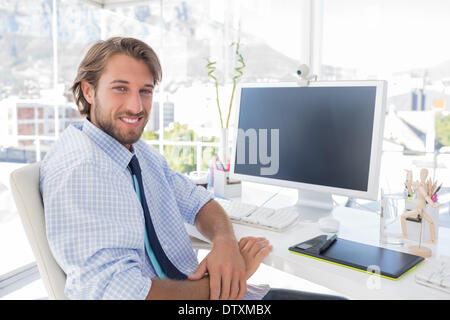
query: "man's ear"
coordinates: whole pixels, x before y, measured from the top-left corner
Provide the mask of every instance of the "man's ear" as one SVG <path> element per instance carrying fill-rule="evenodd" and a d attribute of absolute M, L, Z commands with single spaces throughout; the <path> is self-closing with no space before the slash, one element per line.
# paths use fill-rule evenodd
<path fill-rule="evenodd" d="M 84 97 L 88 103 L 92 105 L 94 101 L 95 91 L 92 85 L 87 82 L 86 80 L 82 80 L 81 83 L 81 87 L 83 94 Z"/>

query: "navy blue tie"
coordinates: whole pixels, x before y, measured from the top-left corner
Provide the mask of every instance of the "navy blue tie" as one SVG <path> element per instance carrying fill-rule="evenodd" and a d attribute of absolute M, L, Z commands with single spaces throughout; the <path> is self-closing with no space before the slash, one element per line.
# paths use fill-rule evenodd
<path fill-rule="evenodd" d="M 172 279 L 183 280 L 187 278 L 187 276 L 179 271 L 172 263 L 168 258 L 163 250 L 159 241 L 156 234 L 150 215 L 145 196 L 143 183 L 142 178 L 141 171 L 137 157 L 134 155 L 131 160 L 129 166 L 133 175 L 136 177 L 138 184 L 141 198 L 141 202 L 143 209 L 144 214 L 145 222 L 149 243 L 153 252 L 156 257 L 157 261 L 165 274 Z"/>

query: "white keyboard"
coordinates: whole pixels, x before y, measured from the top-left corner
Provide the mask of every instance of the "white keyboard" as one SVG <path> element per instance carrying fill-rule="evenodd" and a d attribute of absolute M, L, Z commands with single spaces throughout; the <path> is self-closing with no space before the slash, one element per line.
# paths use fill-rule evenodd
<path fill-rule="evenodd" d="M 274 231 L 283 231 L 296 222 L 298 218 L 298 213 L 287 209 L 282 209 L 276 210 L 271 208 L 263 207 L 241 202 L 237 200 L 227 200 L 219 198 L 214 198 L 225 210 L 228 214 L 232 222 L 243 224 L 258 228 L 266 229 Z"/>
<path fill-rule="evenodd" d="M 437 289 L 450 293 L 450 257 L 441 255 L 439 259 L 431 259 L 427 261 L 426 260 L 426 264 L 416 271 L 415 279 L 417 283 Z"/>

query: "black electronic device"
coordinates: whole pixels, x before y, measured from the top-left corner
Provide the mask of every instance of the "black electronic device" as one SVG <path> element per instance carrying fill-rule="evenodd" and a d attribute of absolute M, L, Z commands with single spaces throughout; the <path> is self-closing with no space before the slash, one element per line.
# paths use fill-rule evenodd
<path fill-rule="evenodd" d="M 322 235 L 290 247 L 288 250 L 294 253 L 312 257 L 316 259 L 336 264 L 360 271 L 377 274 L 383 277 L 396 280 L 424 260 L 424 258 L 410 254 L 370 245 L 339 238 L 329 238 L 325 235 Z M 330 246 L 324 250 L 325 244 Z"/>

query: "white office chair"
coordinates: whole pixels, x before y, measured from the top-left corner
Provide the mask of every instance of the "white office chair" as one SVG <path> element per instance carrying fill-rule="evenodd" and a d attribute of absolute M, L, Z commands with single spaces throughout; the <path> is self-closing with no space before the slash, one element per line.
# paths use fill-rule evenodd
<path fill-rule="evenodd" d="M 47 290 L 50 299 L 55 299 L 62 300 L 67 299 L 64 293 L 66 278 L 64 271 L 59 267 L 52 254 L 49 247 L 46 235 L 44 209 L 39 187 L 39 181 L 40 161 L 23 167 L 16 170 L 11 173 L 10 180 L 11 190 L 29 242 L 36 260 L 40 275 Z"/>
<path fill-rule="evenodd" d="M 10 178 L 11 190 L 20 216 L 29 242 L 36 260 L 41 277 L 51 299 L 63 300 L 68 298 L 64 294 L 64 289 L 66 280 L 66 276 L 64 272 L 57 263 L 52 254 L 49 247 L 46 235 L 44 209 L 39 187 L 40 161 L 18 169 L 12 172 Z M 211 244 L 193 237 L 191 237 L 192 246 L 197 253 L 199 249 L 211 249 Z"/>

